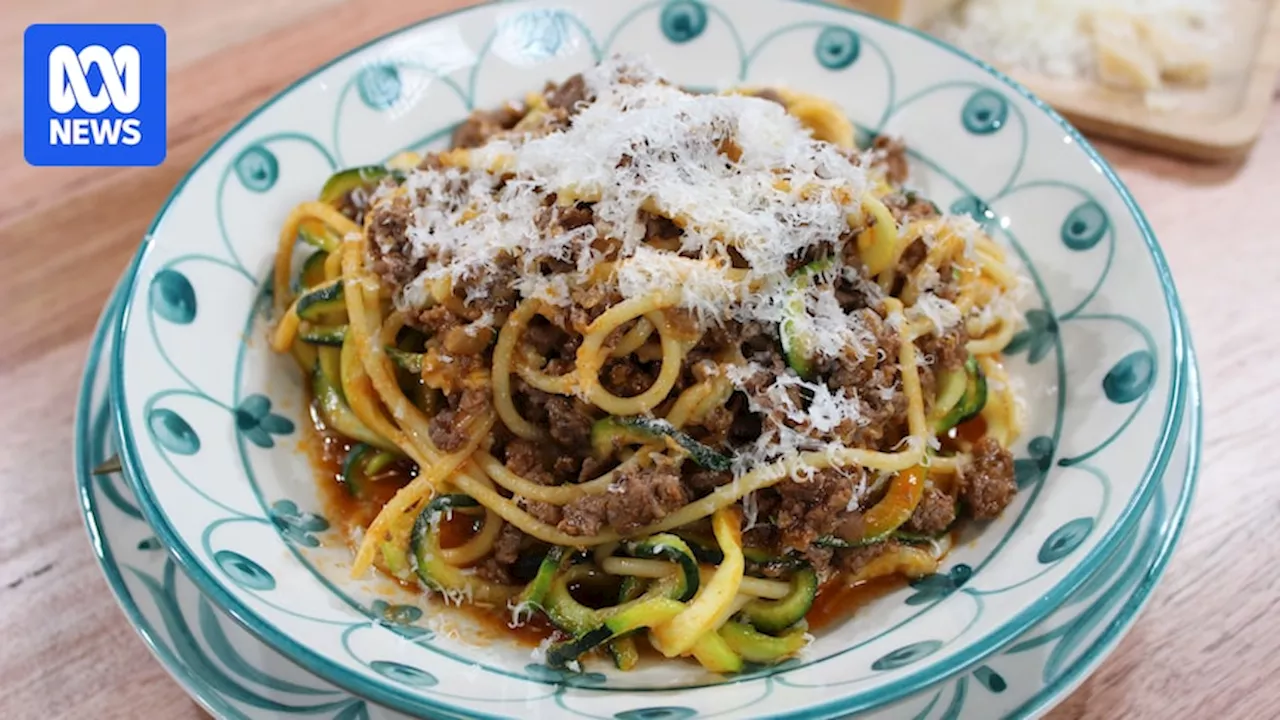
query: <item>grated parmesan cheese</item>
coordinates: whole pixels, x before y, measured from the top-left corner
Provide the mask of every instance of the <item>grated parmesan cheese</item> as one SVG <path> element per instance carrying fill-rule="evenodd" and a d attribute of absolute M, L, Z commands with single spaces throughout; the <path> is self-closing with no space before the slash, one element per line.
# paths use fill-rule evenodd
<path fill-rule="evenodd" d="M 890 363 L 881 335 L 927 324 L 930 332 L 944 333 L 965 319 L 957 306 L 935 294 L 944 278 L 926 277 L 914 304 L 881 320 L 876 312 L 886 293 L 858 264 L 840 263 L 800 287 L 791 275 L 801 258 L 841 256 L 863 227 L 863 196 L 871 186 L 870 159 L 814 139 L 806 127 L 777 102 L 744 95 L 695 95 L 663 82 L 644 60 L 622 58 L 604 62 L 582 76 L 590 94 L 566 125 L 522 124 L 463 154 L 445 153 L 408 172 L 402 192 L 374 191 L 373 240 L 417 274 L 397 292 L 395 303 L 410 316 L 452 293 L 470 305 L 499 288 L 558 307 L 600 307 L 599 303 L 670 293 L 705 328 L 727 322 L 776 327 L 786 318 L 825 361 L 853 364 Z M 740 357 L 710 361 L 747 400 L 748 409 L 767 419 L 758 440 L 734 452 L 732 470 L 737 477 L 781 457 L 809 451 L 833 453 L 901 390 L 901 384 L 834 387 L 826 381 L 808 381 L 790 368 L 767 367 Z M 964 241 L 971 259 L 983 230 L 973 218 L 944 216 L 940 221 Z M 648 225 L 656 214 L 680 228 L 679 238 L 650 238 Z M 845 311 L 835 280 L 843 292 L 861 294 L 861 310 Z M 490 309 L 468 325 L 468 333 L 491 327 L 497 321 Z M 811 466 L 791 466 L 792 478 L 804 483 L 816 472 Z M 756 496 L 743 499 L 748 528 L 756 522 Z M 519 624 L 526 608 L 512 606 L 512 623 Z M 471 601 L 456 593 L 445 595 L 446 604 Z"/>
<path fill-rule="evenodd" d="M 566 305 L 574 286 L 585 284 L 602 256 L 594 241 L 604 236 L 618 242 L 616 283 L 624 298 L 679 286 L 683 305 L 703 319 L 757 319 L 761 311 L 780 313 L 789 259 L 819 243 L 834 243 L 849 232 L 849 219 L 868 183 L 864 169 L 837 146 L 814 140 L 805 127 L 777 103 L 742 95 L 694 95 L 655 80 L 656 74 L 642 61 L 623 58 L 603 63 L 583 76 L 596 97 L 575 115 L 571 126 L 552 133 L 499 136 L 471 153 L 473 169 L 431 168 L 413 170 L 404 184 L 413 207 L 408 228 L 409 258 L 426 266 L 401 295 L 400 302 L 415 308 L 426 303 L 433 284 L 445 279 L 456 285 L 485 274 L 498 256 L 516 259 L 514 284 L 523 296 Z M 645 246 L 644 216 L 651 211 L 673 219 L 683 230 L 680 255 Z M 556 225 L 560 209 L 576 202 L 591 202 L 594 222 L 566 232 Z M 575 264 L 576 272 L 545 274 L 541 267 L 547 258 Z M 736 256 L 747 261 L 749 269 L 732 280 L 728 273 Z M 619 77 L 640 78 L 635 84 L 617 82 Z M 737 152 L 725 152 L 730 141 Z M 484 287 L 467 290 L 482 295 Z"/>

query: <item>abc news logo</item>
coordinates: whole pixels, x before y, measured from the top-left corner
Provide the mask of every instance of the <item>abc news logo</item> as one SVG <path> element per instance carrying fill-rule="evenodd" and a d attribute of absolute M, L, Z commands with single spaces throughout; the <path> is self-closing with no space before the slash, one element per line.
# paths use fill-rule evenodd
<path fill-rule="evenodd" d="M 166 36 L 159 25 L 105 24 L 44 24 L 29 26 L 24 37 L 24 152 L 31 165 L 87 166 L 159 165 L 166 155 Z"/>
<path fill-rule="evenodd" d="M 139 106 L 141 97 L 140 55 L 136 47 L 123 44 L 112 53 L 100 45 L 91 45 L 77 52 L 67 45 L 58 45 L 49 54 L 49 105 L 53 112 L 64 115 L 78 108 L 85 113 L 100 114 L 110 107 L 122 114 L 134 113 Z M 141 121 L 136 118 L 63 118 L 50 118 L 50 144 L 97 145 L 137 145 L 141 140 Z M 102 79 L 101 88 L 95 93 L 90 88 L 86 72 L 97 67 Z"/>

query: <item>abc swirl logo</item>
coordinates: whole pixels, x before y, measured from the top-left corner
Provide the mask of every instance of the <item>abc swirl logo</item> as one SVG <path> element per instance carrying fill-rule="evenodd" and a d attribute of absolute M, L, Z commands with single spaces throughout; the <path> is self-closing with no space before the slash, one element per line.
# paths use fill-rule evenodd
<path fill-rule="evenodd" d="M 59 45 L 49 52 L 49 105 L 54 113 L 65 115 L 77 109 L 93 115 L 101 114 L 110 107 L 123 116 L 135 112 L 140 105 L 141 93 L 140 57 L 137 47 L 123 44 L 112 53 L 100 45 L 90 45 L 77 52 L 68 45 Z M 135 145 L 142 141 L 139 118 L 68 118 L 50 119 L 50 144 L 114 144 Z M 98 69 L 102 79 L 100 89 L 95 93 L 90 88 L 86 72 L 94 68 Z"/>
<path fill-rule="evenodd" d="M 63 166 L 151 166 L 161 164 L 166 154 L 166 36 L 161 26 L 130 24 L 42 24 L 29 26 L 24 37 L 24 150 L 28 164 Z"/>

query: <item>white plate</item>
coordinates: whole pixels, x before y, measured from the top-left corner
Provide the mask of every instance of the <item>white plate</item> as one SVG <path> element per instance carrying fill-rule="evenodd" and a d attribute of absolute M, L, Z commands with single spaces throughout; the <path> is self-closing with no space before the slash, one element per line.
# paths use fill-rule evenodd
<path fill-rule="evenodd" d="M 738 707 L 744 712 L 824 717 L 871 709 L 904 697 L 977 663 L 1053 612 L 1113 554 L 1162 480 L 1183 415 L 1184 353 L 1176 296 L 1150 229 L 1112 172 L 1069 126 L 993 71 L 922 35 L 856 14 L 807 2 L 665 0 L 661 2 L 569 0 L 491 4 L 424 22 L 344 56 L 299 82 L 245 120 L 198 163 L 161 212 L 128 279 L 111 377 L 123 457 L 144 515 L 201 591 L 274 648 L 329 681 L 402 711 L 436 715 L 501 713 L 497 699 L 552 717 L 569 705 L 590 715 L 651 706 L 656 690 L 671 704 L 703 713 Z M 346 548 L 316 546 L 326 523 L 308 462 L 291 441 L 304 404 L 300 378 L 290 362 L 266 349 L 259 282 L 270 268 L 277 230 L 290 207 L 312 196 L 333 167 L 378 161 L 406 147 L 432 145 L 472 107 L 488 107 L 584 68 L 613 50 L 648 52 L 682 85 L 780 84 L 830 95 L 864 128 L 902 134 L 913 149 L 919 185 L 943 206 L 977 215 L 1027 265 L 1035 285 L 1027 330 L 1011 345 L 1012 372 L 1030 388 L 1028 433 L 1015 451 L 1024 492 L 1002 518 L 949 555 L 945 573 L 884 598 L 848 622 L 823 632 L 799 661 L 725 681 L 688 663 L 649 663 L 633 673 L 562 673 L 533 661 L 528 650 L 504 642 L 479 646 L 447 635 L 410 592 L 383 597 L 346 578 Z M 389 615 L 410 624 L 387 623 L 386 602 L 406 609 Z"/>

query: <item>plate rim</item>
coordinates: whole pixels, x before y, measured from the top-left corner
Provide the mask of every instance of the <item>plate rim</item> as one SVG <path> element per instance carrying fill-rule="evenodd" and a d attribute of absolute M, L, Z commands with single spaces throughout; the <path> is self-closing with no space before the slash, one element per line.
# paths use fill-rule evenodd
<path fill-rule="evenodd" d="M 1119 197 L 1135 224 L 1151 258 L 1161 287 L 1170 327 L 1170 392 L 1161 429 L 1142 479 L 1107 534 L 1080 563 L 1044 594 L 989 633 L 972 641 L 953 655 L 920 668 L 887 685 L 857 692 L 778 716 L 785 718 L 814 718 L 833 717 L 883 706 L 966 670 L 1002 648 L 1052 612 L 1112 555 L 1116 541 L 1130 531 L 1150 500 L 1159 478 L 1163 477 L 1177 443 L 1187 403 L 1187 353 L 1184 316 L 1173 277 L 1149 221 L 1115 170 L 1067 120 L 1018 82 L 982 60 L 926 33 L 862 12 L 820 0 L 774 0 L 781 7 L 792 4 L 815 6 L 860 18 L 929 43 L 978 68 L 1039 110 L 1077 145 Z M 153 502 L 149 481 L 137 457 L 127 405 L 122 369 L 124 342 L 117 342 L 112 353 L 109 387 L 117 401 L 112 404 L 126 477 L 138 497 L 141 511 L 180 567 L 215 604 L 267 645 L 322 678 L 353 693 L 404 712 L 468 713 L 465 717 L 501 717 L 472 711 L 353 672 L 280 631 L 272 622 L 231 595 L 177 535 L 165 512 Z M 490 0 L 422 19 L 372 39 L 338 55 L 305 73 L 248 113 L 223 134 L 184 174 L 157 212 L 122 283 L 116 338 L 126 337 L 134 304 L 139 269 L 154 246 L 154 237 L 169 208 L 195 174 L 226 143 L 255 118 L 335 64 L 397 36 L 460 14 L 519 4 L 525 0 Z"/>

